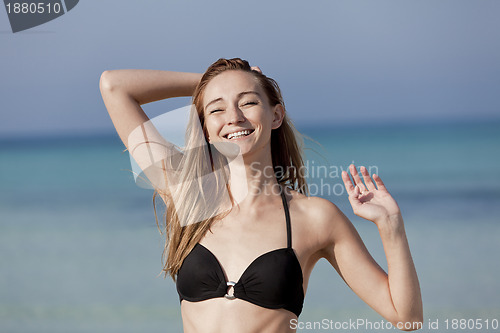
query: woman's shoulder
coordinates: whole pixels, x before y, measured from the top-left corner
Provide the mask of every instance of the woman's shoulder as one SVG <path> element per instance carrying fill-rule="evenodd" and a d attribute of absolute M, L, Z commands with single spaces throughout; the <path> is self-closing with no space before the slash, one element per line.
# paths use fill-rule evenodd
<path fill-rule="evenodd" d="M 320 197 L 307 196 L 291 189 L 290 194 L 292 198 L 290 201 L 290 209 L 296 218 L 295 219 L 295 223 L 302 225 L 313 233 L 320 234 L 328 234 L 332 232 L 335 227 L 345 219 L 345 216 L 339 208 L 335 204 L 328 200 Z"/>

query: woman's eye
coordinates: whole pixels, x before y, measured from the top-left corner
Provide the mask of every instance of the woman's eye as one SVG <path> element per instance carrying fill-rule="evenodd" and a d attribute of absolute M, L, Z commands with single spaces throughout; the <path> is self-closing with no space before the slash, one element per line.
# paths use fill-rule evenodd
<path fill-rule="evenodd" d="M 244 105 L 255 105 L 259 104 L 255 101 L 248 101 L 250 102 L 245 102 Z"/>
<path fill-rule="evenodd" d="M 215 113 L 223 110 L 221 109 L 213 109 L 215 110 L 211 110 L 210 113 L 210 114 Z"/>

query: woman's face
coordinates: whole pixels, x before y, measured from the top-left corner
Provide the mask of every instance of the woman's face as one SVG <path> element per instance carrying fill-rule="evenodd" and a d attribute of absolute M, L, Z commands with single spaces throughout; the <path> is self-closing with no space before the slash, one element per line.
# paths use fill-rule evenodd
<path fill-rule="evenodd" d="M 265 93 L 254 76 L 250 73 L 238 70 L 228 70 L 214 77 L 207 85 L 204 92 L 203 103 L 206 129 L 208 133 L 209 142 L 231 142 L 237 144 L 240 148 L 240 153 L 244 155 L 270 148 L 271 130 L 280 127 L 284 112 L 282 105 L 271 106 Z"/>

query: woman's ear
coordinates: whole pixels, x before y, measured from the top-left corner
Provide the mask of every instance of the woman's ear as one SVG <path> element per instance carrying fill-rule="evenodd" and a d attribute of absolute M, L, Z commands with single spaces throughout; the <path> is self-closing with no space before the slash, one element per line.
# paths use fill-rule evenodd
<path fill-rule="evenodd" d="M 203 131 L 203 135 L 204 135 L 207 142 L 210 143 L 211 143 L 210 137 L 208 133 L 204 128 Z"/>
<path fill-rule="evenodd" d="M 272 129 L 276 129 L 280 127 L 282 123 L 283 119 L 285 115 L 285 110 L 283 106 L 284 105 L 278 104 L 273 107 L 273 116 Z"/>

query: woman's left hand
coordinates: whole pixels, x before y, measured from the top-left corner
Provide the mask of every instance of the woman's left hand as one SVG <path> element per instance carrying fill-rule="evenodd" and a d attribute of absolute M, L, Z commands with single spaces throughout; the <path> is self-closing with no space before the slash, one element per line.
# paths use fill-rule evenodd
<path fill-rule="evenodd" d="M 354 164 L 350 164 L 349 170 L 353 178 L 353 182 L 346 171 L 342 171 L 342 179 L 346 188 L 354 214 L 371 221 L 378 225 L 378 222 L 400 214 L 400 210 L 397 203 L 389 193 L 381 179 L 377 174 L 373 174 L 373 181 L 364 165 L 359 168 L 364 180 L 363 182 Z"/>

